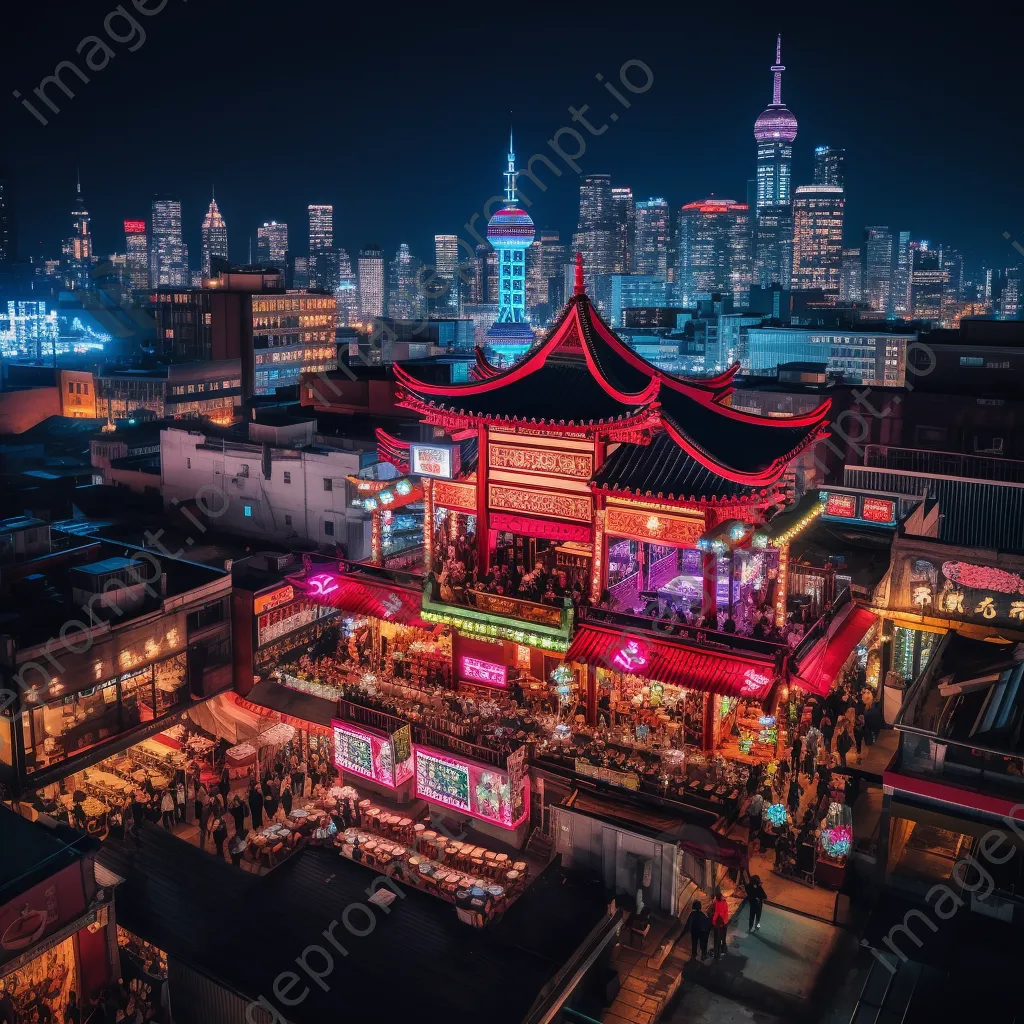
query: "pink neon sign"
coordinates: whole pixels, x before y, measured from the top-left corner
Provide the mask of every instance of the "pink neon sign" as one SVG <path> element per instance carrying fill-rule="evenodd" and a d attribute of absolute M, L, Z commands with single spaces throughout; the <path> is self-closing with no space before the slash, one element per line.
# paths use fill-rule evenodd
<path fill-rule="evenodd" d="M 765 673 L 749 667 L 744 673 L 741 691 L 743 695 L 755 696 L 759 696 L 770 687 L 772 680 L 771 676 Z"/>
<path fill-rule="evenodd" d="M 339 585 L 336 577 L 328 573 L 322 573 L 313 576 L 308 579 L 309 592 L 314 596 L 324 597 L 338 590 Z"/>
<path fill-rule="evenodd" d="M 506 666 L 468 655 L 462 655 L 460 659 L 460 674 L 463 679 L 485 685 L 503 688 L 507 687 L 507 670 Z"/>
<path fill-rule="evenodd" d="M 646 666 L 649 658 L 649 647 L 642 641 L 635 638 L 625 637 L 621 645 L 612 656 L 612 663 L 623 672 L 634 672 Z"/>

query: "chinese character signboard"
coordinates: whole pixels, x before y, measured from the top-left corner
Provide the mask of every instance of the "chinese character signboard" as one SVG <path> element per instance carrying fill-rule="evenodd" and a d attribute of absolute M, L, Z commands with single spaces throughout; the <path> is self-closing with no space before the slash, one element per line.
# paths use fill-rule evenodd
<path fill-rule="evenodd" d="M 452 479 L 457 476 L 460 470 L 460 449 L 458 445 L 429 444 L 412 443 L 410 447 L 410 473 L 415 476 L 425 476 Z"/>
<path fill-rule="evenodd" d="M 476 657 L 463 655 L 459 658 L 460 678 L 466 681 L 493 687 L 505 688 L 507 684 L 507 668 L 503 665 Z"/>
<path fill-rule="evenodd" d="M 519 826 L 529 814 L 529 783 L 522 760 L 526 755 L 518 751 L 509 757 L 509 771 L 455 757 L 435 750 L 429 750 L 417 744 L 415 748 L 416 793 L 420 797 L 510 830 Z M 516 787 L 516 797 L 512 798 L 511 785 L 514 780 Z"/>

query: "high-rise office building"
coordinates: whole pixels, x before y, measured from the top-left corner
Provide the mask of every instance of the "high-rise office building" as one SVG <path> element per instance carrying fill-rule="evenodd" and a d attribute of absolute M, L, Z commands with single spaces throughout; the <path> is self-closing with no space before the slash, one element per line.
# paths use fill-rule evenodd
<path fill-rule="evenodd" d="M 942 317 L 942 301 L 947 281 L 947 276 L 942 264 L 942 256 L 940 248 L 930 246 L 929 241 L 910 242 L 910 312 L 912 317 L 938 324 Z"/>
<path fill-rule="evenodd" d="M 17 262 L 17 242 L 14 217 L 12 178 L 9 170 L 5 165 L 0 165 L 0 266 Z"/>
<path fill-rule="evenodd" d="M 338 265 L 338 279 L 334 289 L 336 304 L 336 318 L 337 326 L 347 326 L 359 321 L 359 293 L 357 280 L 354 273 L 350 257 L 345 249 L 336 250 Z"/>
<path fill-rule="evenodd" d="M 537 237 L 526 250 L 525 256 L 526 274 L 526 300 L 528 316 L 532 316 L 534 311 L 539 307 L 546 306 L 548 301 L 548 281 L 543 275 L 543 242 Z"/>
<path fill-rule="evenodd" d="M 809 185 L 796 188 L 793 204 L 793 223 L 794 227 L 792 287 L 794 291 L 816 289 L 838 293 L 840 285 L 845 197 L 843 188 L 836 185 Z"/>
<path fill-rule="evenodd" d="M 487 334 L 487 343 L 502 364 L 512 363 L 533 344 L 534 337 L 528 319 L 526 305 L 526 253 L 535 238 L 535 227 L 528 213 L 519 207 L 517 195 L 517 178 L 513 140 L 510 132 L 506 171 L 505 205 L 494 213 L 488 222 L 487 237 L 498 257 L 498 315 Z"/>
<path fill-rule="evenodd" d="M 218 269 L 225 267 L 229 263 L 227 231 L 226 224 L 213 195 L 202 224 L 201 232 L 202 248 L 202 276 L 207 279 Z"/>
<path fill-rule="evenodd" d="M 257 231 L 257 260 L 259 264 L 276 268 L 283 274 L 287 274 L 289 249 L 288 238 L 288 224 L 275 221 L 270 221 L 263 224 Z"/>
<path fill-rule="evenodd" d="M 748 308 L 751 275 L 749 207 L 745 204 L 712 196 L 705 200 L 691 203 L 682 207 L 679 219 L 677 278 L 677 294 L 683 305 L 693 305 L 699 298 L 712 294 L 730 294 L 736 309 Z"/>
<path fill-rule="evenodd" d="M 635 223 L 632 270 L 636 274 L 659 276 L 667 281 L 669 240 L 669 204 L 664 198 L 651 198 L 635 204 Z"/>
<path fill-rule="evenodd" d="M 431 286 L 430 312 L 443 317 L 459 317 L 461 308 L 461 295 L 459 267 L 459 243 L 458 236 L 453 234 L 434 235 L 435 263 L 434 281 Z"/>
<path fill-rule="evenodd" d="M 124 220 L 124 226 L 126 241 L 126 272 L 128 287 L 135 292 L 145 291 L 149 286 L 149 269 L 148 240 L 145 220 Z"/>
<path fill-rule="evenodd" d="M 1024 311 L 1024 294 L 1022 294 L 1021 270 L 1018 266 L 1006 269 L 1005 279 L 999 299 L 998 306 L 998 320 L 1020 320 Z"/>
<path fill-rule="evenodd" d="M 423 319 L 426 305 L 419 278 L 420 261 L 412 256 L 408 244 L 403 242 L 400 246 L 391 262 L 389 270 L 387 314 L 391 318 L 405 320 Z"/>
<path fill-rule="evenodd" d="M 950 327 L 954 325 L 964 300 L 964 262 L 962 254 L 948 246 L 942 246 L 940 250 L 941 254 L 941 264 L 946 278 L 943 290 L 941 321 L 943 327 Z"/>
<path fill-rule="evenodd" d="M 757 211 L 753 244 L 755 256 L 754 282 L 764 290 L 774 285 L 788 287 L 792 277 L 793 231 L 793 210 L 791 204 L 764 206 Z"/>
<path fill-rule="evenodd" d="M 573 237 L 573 249 L 582 254 L 587 278 L 612 273 L 616 265 L 616 240 L 611 181 L 608 174 L 585 175 L 580 186 L 579 216 L 576 232 Z"/>
<path fill-rule="evenodd" d="M 76 193 L 71 215 L 72 221 L 72 230 L 63 247 L 63 253 L 65 261 L 65 286 L 72 290 L 84 290 L 90 288 L 93 259 L 93 244 L 90 227 L 90 216 L 83 199 L 80 178 L 76 183 Z"/>
<path fill-rule="evenodd" d="M 795 117 L 782 102 L 781 94 L 782 74 L 786 69 L 781 63 L 781 34 L 777 39 L 776 62 L 771 69 L 773 76 L 773 102 L 760 114 L 755 123 L 754 132 L 757 143 L 757 207 L 786 205 L 790 203 L 792 150 L 792 144 L 796 137 L 798 125 Z"/>
<path fill-rule="evenodd" d="M 813 184 L 819 184 L 845 186 L 844 175 L 845 149 L 838 149 L 825 145 L 815 147 L 814 155 Z"/>
<path fill-rule="evenodd" d="M 475 250 L 474 275 L 472 294 L 472 303 L 476 305 L 488 304 L 496 306 L 498 301 L 498 255 L 489 243 L 485 242 L 478 245 Z"/>
<path fill-rule="evenodd" d="M 893 311 L 893 238 L 891 230 L 884 226 L 870 226 L 865 228 L 862 248 L 863 258 L 863 282 L 864 298 L 870 308 L 889 316 Z"/>
<path fill-rule="evenodd" d="M 630 187 L 613 187 L 611 191 L 612 213 L 612 223 L 614 239 L 613 273 L 628 274 L 633 268 L 635 217 L 633 193 Z"/>
<path fill-rule="evenodd" d="M 905 318 L 910 316 L 910 281 L 911 257 L 911 240 L 909 231 L 899 231 L 896 243 L 895 265 L 893 275 L 892 298 L 893 315 L 899 318 Z"/>
<path fill-rule="evenodd" d="M 385 285 L 384 258 L 379 246 L 371 244 L 360 250 L 357 261 L 358 271 L 359 317 L 362 322 L 366 323 L 374 319 L 378 319 L 384 315 Z"/>
<path fill-rule="evenodd" d="M 152 200 L 149 268 L 150 288 L 188 287 L 190 283 L 187 248 L 183 239 L 181 205 L 180 200 L 167 196 L 157 196 Z"/>
<path fill-rule="evenodd" d="M 863 297 L 863 285 L 862 250 L 858 248 L 842 249 L 839 296 L 842 302 L 861 302 Z"/>
<path fill-rule="evenodd" d="M 567 250 L 560 237 L 560 232 L 556 229 L 545 228 L 540 231 L 539 239 L 542 245 L 542 274 L 549 283 L 548 293 L 549 303 L 551 299 L 550 281 L 561 278 L 564 266 L 568 260 Z"/>
<path fill-rule="evenodd" d="M 333 217 L 333 205 L 308 205 L 309 244 L 309 274 L 311 287 L 328 292 L 333 291 L 336 284 L 337 268 L 337 260 L 334 250 Z"/>

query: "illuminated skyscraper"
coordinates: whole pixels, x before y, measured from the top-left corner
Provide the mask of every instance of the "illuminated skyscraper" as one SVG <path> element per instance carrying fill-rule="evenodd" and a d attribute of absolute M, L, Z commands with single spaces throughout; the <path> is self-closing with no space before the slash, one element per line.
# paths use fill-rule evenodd
<path fill-rule="evenodd" d="M 387 315 L 392 318 L 410 320 L 423 318 L 425 313 L 425 297 L 422 291 L 419 279 L 420 261 L 412 256 L 408 244 L 403 241 L 390 264 L 387 311 Z"/>
<path fill-rule="evenodd" d="M 632 273 L 658 276 L 667 280 L 669 239 L 669 203 L 661 197 L 635 203 L 635 226 L 632 265 Z"/>
<path fill-rule="evenodd" d="M 156 196 L 152 202 L 149 271 L 151 288 L 189 287 L 191 283 L 188 262 L 188 252 L 182 236 L 181 202 L 177 199 L 165 196 Z"/>
<path fill-rule="evenodd" d="M 893 312 L 896 317 L 903 318 L 910 316 L 910 289 L 911 243 L 909 231 L 900 231 L 897 238 L 895 264 L 893 277 L 892 298 Z"/>
<path fill-rule="evenodd" d="M 560 233 L 557 229 L 543 228 L 540 232 L 540 240 L 542 244 L 542 272 L 544 277 L 548 282 L 561 278 L 564 272 L 563 268 L 568 260 L 566 246 L 561 242 Z"/>
<path fill-rule="evenodd" d="M 893 238 L 891 230 L 884 226 L 869 226 L 864 229 L 863 251 L 863 288 L 864 298 L 870 308 L 889 316 L 893 311 Z"/>
<path fill-rule="evenodd" d="M 224 264 L 228 264 L 228 244 L 226 224 L 213 195 L 211 201 L 203 221 L 201 230 L 202 248 L 202 276 L 207 279 L 214 273 L 214 260 Z"/>
<path fill-rule="evenodd" d="M 773 102 L 760 114 L 755 123 L 754 133 L 757 144 L 756 195 L 753 248 L 756 281 L 763 289 L 777 283 L 787 288 L 792 276 L 793 246 L 793 227 L 791 197 L 792 144 L 797 134 L 797 118 L 783 105 L 781 93 L 782 75 L 785 68 L 781 63 L 781 35 L 777 38 L 776 61 L 771 69 L 773 76 Z"/>
<path fill-rule="evenodd" d="M 309 238 L 309 271 L 310 283 L 313 288 L 329 292 L 333 290 L 336 284 L 337 270 L 337 258 L 334 252 L 333 219 L 333 205 L 308 205 Z"/>
<path fill-rule="evenodd" d="M 821 289 L 839 294 L 845 199 L 843 187 L 833 185 L 810 185 L 797 187 L 793 204 L 793 261 L 792 290 Z"/>
<path fill-rule="evenodd" d="M 680 211 L 677 276 L 678 293 L 683 305 L 691 305 L 701 297 L 715 293 L 732 295 L 735 309 L 748 308 L 751 275 L 749 206 L 734 201 L 711 196 L 707 199 L 685 205 Z"/>
<path fill-rule="evenodd" d="M 928 241 L 910 242 L 910 313 L 913 318 L 926 320 L 938 325 L 942 316 L 942 301 L 947 282 L 947 275 L 942 263 L 941 249 L 931 247 Z"/>
<path fill-rule="evenodd" d="M 0 266 L 17 261 L 17 243 L 14 219 L 12 187 L 10 171 L 4 166 L 0 164 Z"/>
<path fill-rule="evenodd" d="M 608 174 L 586 175 L 580 186 L 579 218 L 576 232 L 573 237 L 573 248 L 582 255 L 588 283 L 593 277 L 615 272 L 617 247 L 611 181 Z"/>
<path fill-rule="evenodd" d="M 863 294 L 863 278 L 862 255 L 861 249 L 842 249 L 839 297 L 844 302 L 861 302 Z"/>
<path fill-rule="evenodd" d="M 825 145 L 815 147 L 814 156 L 813 184 L 820 184 L 837 185 L 845 188 L 844 173 L 845 149 L 836 149 Z"/>
<path fill-rule="evenodd" d="M 385 288 L 384 259 L 379 246 L 371 244 L 366 246 L 359 252 L 358 263 L 359 318 L 365 323 L 384 315 Z"/>
<path fill-rule="evenodd" d="M 63 250 L 65 261 L 65 285 L 72 290 L 84 290 L 89 288 L 91 280 L 90 274 L 93 262 L 93 245 L 90 227 L 90 216 L 83 200 L 80 179 L 76 183 L 76 193 L 72 213 L 72 233 L 64 243 Z"/>
<path fill-rule="evenodd" d="M 126 240 L 126 268 L 127 282 L 130 289 L 135 292 L 145 291 L 149 287 L 148 242 L 145 220 L 125 220 L 124 225 Z"/>
<path fill-rule="evenodd" d="M 276 267 L 283 274 L 287 273 L 289 247 L 288 242 L 288 224 L 271 221 L 263 224 L 257 231 L 257 260 L 260 265 Z"/>
<path fill-rule="evenodd" d="M 344 326 L 356 323 L 359 319 L 359 295 L 358 286 L 349 255 L 346 250 L 340 248 L 337 252 L 338 268 L 338 280 L 333 288 L 336 300 L 336 320 L 338 326 Z"/>
<path fill-rule="evenodd" d="M 612 209 L 612 223 L 614 238 L 613 272 L 621 274 L 629 273 L 633 267 L 634 233 L 636 227 L 634 201 L 631 187 L 613 187 L 611 191 Z"/>
<path fill-rule="evenodd" d="M 754 134 L 758 144 L 757 155 L 757 207 L 785 205 L 790 203 L 792 144 L 797 135 L 797 120 L 782 102 L 781 94 L 782 74 L 786 69 L 781 63 L 781 35 L 777 38 L 776 63 L 771 68 L 774 82 L 772 103 L 760 114 L 755 123 Z"/>
<path fill-rule="evenodd" d="M 461 294 L 459 270 L 459 243 L 458 236 L 453 234 L 434 235 L 435 261 L 435 271 L 434 280 L 431 286 L 431 312 L 442 317 L 459 317 L 461 307 Z"/>
<path fill-rule="evenodd" d="M 532 218 L 518 206 L 514 147 L 511 131 L 506 172 L 505 205 L 494 213 L 488 224 L 486 237 L 498 256 L 498 315 L 487 335 L 487 344 L 504 364 L 512 362 L 532 345 L 534 337 L 526 314 L 526 252 L 536 236 Z"/>

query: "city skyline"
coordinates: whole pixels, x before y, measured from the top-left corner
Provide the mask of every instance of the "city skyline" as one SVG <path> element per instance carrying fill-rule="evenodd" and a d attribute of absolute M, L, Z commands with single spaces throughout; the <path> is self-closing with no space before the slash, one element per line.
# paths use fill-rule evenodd
<path fill-rule="evenodd" d="M 513 99 L 521 165 L 534 153 L 553 154 L 546 141 L 571 121 L 570 105 L 599 127 L 616 104 L 594 77 L 609 76 L 628 59 L 648 64 L 655 81 L 614 124 L 588 141 L 579 174 L 609 174 L 614 184 L 629 187 L 637 202 L 664 195 L 675 217 L 682 206 L 711 193 L 742 199 L 755 170 L 750 141 L 751 124 L 770 97 L 769 64 L 777 30 L 783 34 L 784 101 L 801 122 L 793 148 L 793 188 L 813 182 L 815 149 L 823 145 L 846 151 L 846 245 L 856 245 L 864 225 L 886 224 L 961 250 L 969 264 L 1009 265 L 1017 260 L 1001 236 L 1005 229 L 1016 235 L 1005 160 L 1016 142 L 983 131 L 1005 100 L 990 78 L 999 72 L 976 68 L 951 99 L 941 78 L 929 77 L 929 104 L 918 118 L 902 118 L 870 72 L 889 51 L 884 47 L 865 53 L 856 26 L 841 47 L 811 25 L 756 17 L 735 36 L 728 64 L 695 50 L 674 64 L 654 36 L 614 48 L 593 38 L 586 57 L 544 63 Z M 407 78 L 396 60 L 395 83 L 379 84 L 378 95 L 360 95 L 362 112 L 345 111 L 346 124 L 374 112 L 383 135 L 402 128 L 403 150 L 445 153 L 444 160 L 372 159 L 373 151 L 354 146 L 344 162 L 307 157 L 303 141 L 294 143 L 300 175 L 257 175 L 237 144 L 252 127 L 250 113 L 234 112 L 223 138 L 210 139 L 202 159 L 184 161 L 146 139 L 134 137 L 130 179 L 120 173 L 126 141 L 112 138 L 102 126 L 83 136 L 88 112 L 113 81 L 97 75 L 44 127 L 11 100 L 4 114 L 5 129 L 21 140 L 12 158 L 22 258 L 56 251 L 67 214 L 59 202 L 72 186 L 74 167 L 80 162 L 98 255 L 123 250 L 122 220 L 144 217 L 155 193 L 170 194 L 181 200 L 184 242 L 196 254 L 211 179 L 219 183 L 218 205 L 232 229 L 232 259 L 245 261 L 248 240 L 267 219 L 303 225 L 311 202 L 334 205 L 336 243 L 352 253 L 373 239 L 388 253 L 405 241 L 417 256 L 429 253 L 435 233 L 467 234 L 463 226 L 493 193 L 493 154 L 501 139 L 508 101 L 489 88 L 461 101 L 453 116 L 423 115 L 421 98 L 410 94 L 397 104 L 395 92 Z M 939 155 L 936 136 L 913 161 L 898 159 L 943 104 L 946 112 L 973 102 L 973 137 L 985 137 L 986 153 L 1007 149 L 1004 159 L 973 160 L 969 152 Z M 547 173 L 548 190 L 532 195 L 531 218 L 569 238 L 575 225 L 578 176 L 555 158 L 563 174 Z M 56 36 L 50 45 L 31 44 L 7 73 L 11 87 L 25 90 L 50 71 L 61 53 Z M 129 79 L 136 91 L 127 110 L 151 111 L 158 120 L 163 103 L 136 57 L 128 57 L 109 74 Z M 189 13 L 170 9 L 148 25 L 147 58 L 158 64 L 171 39 L 185 30 Z M 564 30 L 563 14 L 551 14 L 535 41 L 541 55 Z M 937 59 L 957 41 L 928 26 L 913 26 L 926 36 Z M 973 190 L 972 213 L 948 201 L 948 193 Z M 411 23 L 394 30 L 397 51 L 413 46 Z M 219 14 L 209 14 L 211 40 L 226 29 Z M 284 68 L 296 58 L 287 38 L 280 43 Z M 190 66 L 189 90 L 197 89 L 206 72 Z M 908 69 L 895 61 L 887 93 Z M 919 160 L 935 152 L 935 166 L 921 175 Z M 857 89 L 840 72 L 846 66 L 858 69 Z M 893 16 L 893 39 L 905 26 Z"/>

